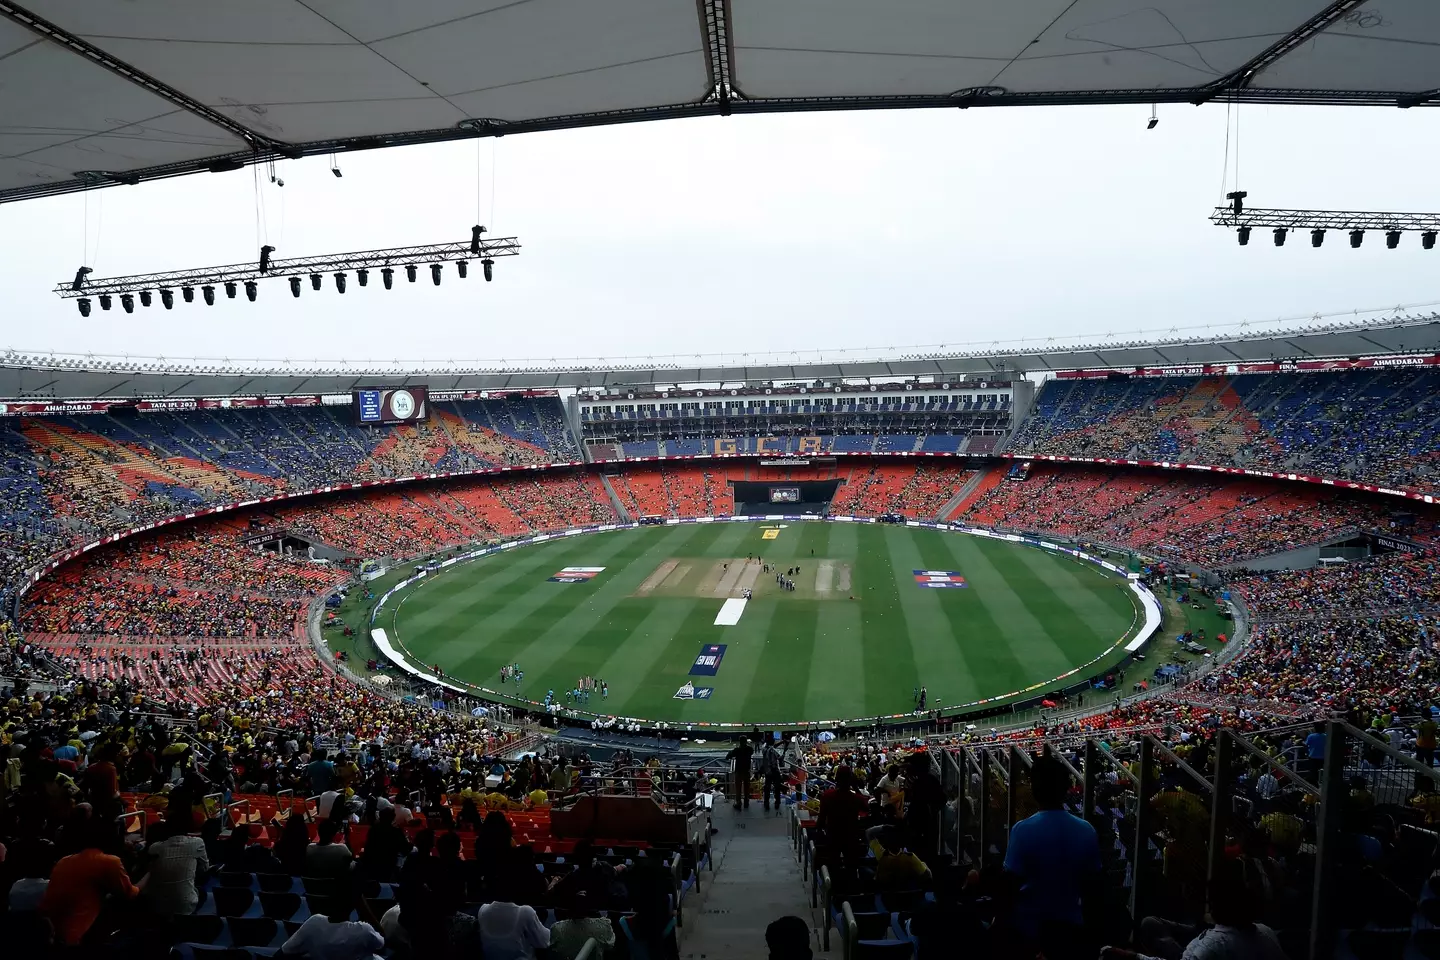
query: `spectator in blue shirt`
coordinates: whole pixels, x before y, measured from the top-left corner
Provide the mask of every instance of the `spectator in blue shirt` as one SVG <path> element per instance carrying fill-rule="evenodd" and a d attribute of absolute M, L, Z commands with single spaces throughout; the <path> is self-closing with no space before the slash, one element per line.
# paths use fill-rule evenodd
<path fill-rule="evenodd" d="M 1031 770 L 1032 792 L 1040 811 L 1012 826 L 1004 866 L 1019 884 L 1014 906 L 1014 921 L 1020 933 L 1027 938 L 1046 940 L 1057 937 L 1072 939 L 1084 922 L 1081 901 L 1098 888 L 1102 866 L 1096 830 L 1090 823 L 1063 810 L 1063 803 L 1070 787 L 1070 774 L 1060 761 L 1047 755 L 1036 759 Z"/>

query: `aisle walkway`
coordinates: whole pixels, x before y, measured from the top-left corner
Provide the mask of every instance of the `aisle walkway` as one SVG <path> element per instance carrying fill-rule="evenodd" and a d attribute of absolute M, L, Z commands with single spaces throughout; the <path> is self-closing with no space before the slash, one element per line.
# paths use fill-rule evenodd
<path fill-rule="evenodd" d="M 687 917 L 687 925 L 680 951 L 681 960 L 716 958 L 727 960 L 765 960 L 767 953 L 764 935 L 767 924 L 784 915 L 798 915 L 812 927 L 813 950 L 820 957 L 819 939 L 815 935 L 818 912 L 812 910 L 786 826 L 786 813 L 768 812 L 756 801 L 748 810 L 736 813 L 728 804 L 714 812 L 714 824 L 720 831 L 711 839 L 716 868 L 693 915 Z"/>

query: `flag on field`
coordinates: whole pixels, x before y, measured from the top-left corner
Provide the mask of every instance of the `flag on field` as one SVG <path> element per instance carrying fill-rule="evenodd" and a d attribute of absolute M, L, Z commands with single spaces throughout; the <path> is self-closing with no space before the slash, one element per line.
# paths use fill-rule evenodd
<path fill-rule="evenodd" d="M 705 645 L 695 659 L 689 672 L 692 675 L 716 676 L 726 650 L 726 644 L 717 645 Z"/>
<path fill-rule="evenodd" d="M 967 586 L 965 579 L 956 571 L 932 570 L 912 570 L 916 585 L 922 588 L 963 588 Z"/>
<path fill-rule="evenodd" d="M 548 579 L 548 582 L 567 583 L 587 582 L 605 569 L 604 567 L 566 567 Z"/>

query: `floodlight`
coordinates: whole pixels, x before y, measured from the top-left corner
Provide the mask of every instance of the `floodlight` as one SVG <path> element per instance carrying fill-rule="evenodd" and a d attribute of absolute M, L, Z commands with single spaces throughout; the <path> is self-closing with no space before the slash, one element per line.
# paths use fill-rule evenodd
<path fill-rule="evenodd" d="M 468 276 L 468 262 L 464 260 L 456 261 L 456 265 L 458 276 L 463 279 Z"/>
<path fill-rule="evenodd" d="M 1284 245 L 1287 237 L 1287 228 L 1279 227 L 1273 230 L 1274 245 L 1280 247 Z"/>
<path fill-rule="evenodd" d="M 134 297 L 129 293 L 125 293 L 121 295 L 121 300 L 122 306 L 127 314 L 130 314 L 134 312 Z"/>
<path fill-rule="evenodd" d="M 436 286 L 440 285 L 442 277 L 442 264 L 438 263 L 434 263 L 430 265 L 430 270 L 433 282 Z"/>
<path fill-rule="evenodd" d="M 293 297 L 298 298 L 301 294 L 301 290 L 302 282 L 300 276 L 291 276 L 289 279 L 289 284 Z"/>
<path fill-rule="evenodd" d="M 481 261 L 485 280 L 489 282 L 493 280 L 493 268 L 494 262 L 491 258 L 486 258 Z"/>
<path fill-rule="evenodd" d="M 1422 248 L 1428 250 L 1434 248 L 1436 239 L 1436 231 L 1431 230 L 1422 232 Z"/>
<path fill-rule="evenodd" d="M 1247 226 L 1240 226 L 1237 231 L 1237 236 L 1239 245 L 1243 246 L 1248 244 L 1251 232 L 1251 227 Z"/>
<path fill-rule="evenodd" d="M 99 299 L 102 310 L 107 311 L 111 309 L 112 305 L 112 296 L 109 294 L 101 294 Z"/>
<path fill-rule="evenodd" d="M 1392 229 L 1386 232 L 1386 245 L 1388 249 L 1397 249 L 1401 235 L 1401 231 Z"/>
<path fill-rule="evenodd" d="M 77 300 L 77 306 L 82 317 L 89 317 L 91 313 L 91 300 L 87 297 L 82 297 Z"/>
<path fill-rule="evenodd" d="M 383 284 L 386 290 L 392 289 L 393 281 L 393 276 L 394 272 L 393 268 L 387 266 L 381 269 Z"/>
<path fill-rule="evenodd" d="M 174 298 L 174 293 L 172 289 L 167 288 L 163 288 L 159 291 L 163 307 L 168 310 L 173 308 Z"/>
<path fill-rule="evenodd" d="M 1321 228 L 1311 229 L 1311 239 L 1312 247 L 1318 248 L 1322 246 L 1326 231 Z"/>
<path fill-rule="evenodd" d="M 194 286 L 184 286 L 182 289 L 182 295 L 183 299 L 186 303 L 190 303 L 194 301 Z"/>
<path fill-rule="evenodd" d="M 237 286 L 234 281 L 226 281 L 224 285 L 227 298 L 232 299 L 236 298 Z"/>
<path fill-rule="evenodd" d="M 415 282 L 417 277 L 417 267 L 413 264 L 408 264 L 405 268 L 408 282 Z"/>
<path fill-rule="evenodd" d="M 357 279 L 360 286 L 363 287 L 367 286 L 369 270 L 365 268 L 361 268 L 357 270 Z"/>
<path fill-rule="evenodd" d="M 257 298 L 258 288 L 256 281 L 252 280 L 247 280 L 244 284 L 247 299 L 251 302 L 255 302 Z"/>
<path fill-rule="evenodd" d="M 322 276 L 319 272 L 310 274 L 311 285 L 313 290 L 318 291 L 322 289 Z"/>
<path fill-rule="evenodd" d="M 346 275 L 343 271 L 334 273 L 334 279 L 337 292 L 343 295 L 346 291 L 346 283 L 347 279 Z"/>
<path fill-rule="evenodd" d="M 152 292 L 148 290 L 142 290 L 139 294 L 141 304 L 145 307 L 149 308 L 152 304 Z"/>
<path fill-rule="evenodd" d="M 1364 236 L 1364 231 L 1360 229 L 1349 230 L 1349 243 L 1352 248 L 1359 248 L 1362 244 Z"/>
<path fill-rule="evenodd" d="M 213 305 L 215 301 L 215 287 L 212 285 L 202 285 L 202 292 L 203 298 L 207 306 Z"/>

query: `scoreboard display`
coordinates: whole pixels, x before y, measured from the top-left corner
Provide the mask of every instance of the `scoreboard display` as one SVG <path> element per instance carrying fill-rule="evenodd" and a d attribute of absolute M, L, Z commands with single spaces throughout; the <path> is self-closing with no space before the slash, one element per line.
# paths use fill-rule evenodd
<path fill-rule="evenodd" d="M 356 423 L 364 425 L 424 422 L 428 417 L 428 388 L 424 386 L 406 386 L 408 387 L 362 389 L 354 391 L 353 399 Z"/>
<path fill-rule="evenodd" d="M 770 502 L 775 503 L 796 503 L 800 502 L 800 491 L 798 487 L 770 487 Z"/>

